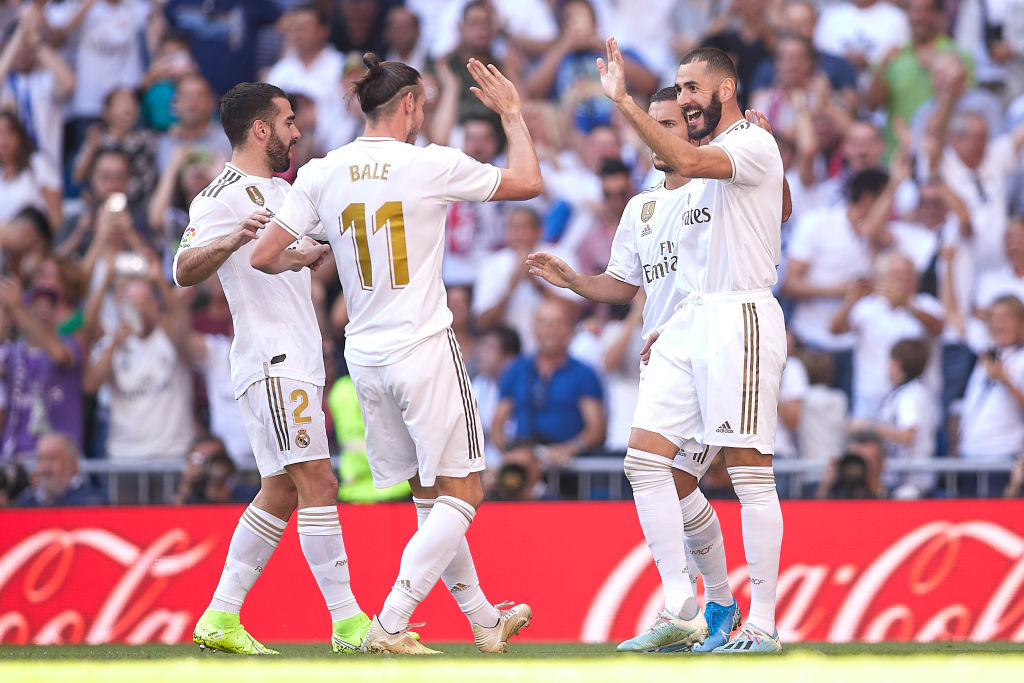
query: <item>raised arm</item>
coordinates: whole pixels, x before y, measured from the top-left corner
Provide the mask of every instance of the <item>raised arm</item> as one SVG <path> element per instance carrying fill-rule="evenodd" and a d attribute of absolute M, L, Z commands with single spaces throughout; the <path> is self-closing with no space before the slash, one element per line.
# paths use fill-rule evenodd
<path fill-rule="evenodd" d="M 695 147 L 685 140 L 676 137 L 655 120 L 628 95 L 626 89 L 624 60 L 614 38 L 609 38 L 607 42 L 607 65 L 602 58 L 597 60 L 602 86 L 607 97 L 613 101 L 644 142 L 682 176 L 693 178 L 728 179 L 733 176 L 732 162 L 726 152 L 717 146 L 709 145 Z"/>
<path fill-rule="evenodd" d="M 578 273 L 563 260 L 552 254 L 543 252 L 529 254 L 525 263 L 531 275 L 540 277 L 555 286 L 569 289 L 589 300 L 605 303 L 618 304 L 626 304 L 633 300 L 639 287 L 622 281 L 607 273 L 591 276 Z"/>
<path fill-rule="evenodd" d="M 207 245 L 198 247 L 180 247 L 175 257 L 174 270 L 174 278 L 179 287 L 189 287 L 201 282 L 217 271 L 230 256 L 243 245 L 256 238 L 257 231 L 270 221 L 270 213 L 264 209 L 258 209 L 240 222 L 231 233 Z"/>
<path fill-rule="evenodd" d="M 503 129 L 508 142 L 508 169 L 501 169 L 501 182 L 491 199 L 495 201 L 531 199 L 539 195 L 542 189 L 541 175 L 535 148 L 530 134 L 522 115 L 520 98 L 513 84 L 493 65 L 486 65 L 472 58 L 468 64 L 468 69 L 479 86 L 470 88 L 479 100 L 500 116 Z"/>

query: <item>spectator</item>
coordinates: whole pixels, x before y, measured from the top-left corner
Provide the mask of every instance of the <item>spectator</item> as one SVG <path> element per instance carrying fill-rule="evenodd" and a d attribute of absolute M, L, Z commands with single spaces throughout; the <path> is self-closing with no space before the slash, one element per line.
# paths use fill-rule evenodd
<path fill-rule="evenodd" d="M 3 265 L 2 272 L 19 278 L 25 275 L 25 265 L 40 262 L 50 253 L 52 245 L 52 229 L 45 215 L 38 209 L 30 207 L 22 209 L 13 219 L 5 223 L 0 223 L 0 259 Z"/>
<path fill-rule="evenodd" d="M 395 4 L 394 0 L 389 0 L 383 4 L 379 0 L 340 0 L 334 3 L 337 9 L 334 15 L 331 37 L 332 42 L 337 49 L 343 53 L 356 53 L 360 56 L 367 51 L 372 51 L 379 55 L 384 54 L 386 47 L 383 38 L 385 14 L 388 5 Z"/>
<path fill-rule="evenodd" d="M 855 336 L 853 359 L 853 416 L 860 418 L 875 418 L 889 387 L 889 358 L 894 344 L 903 338 L 930 339 L 939 336 L 943 327 L 944 311 L 940 302 L 931 295 L 916 292 L 916 277 L 913 264 L 908 258 L 896 252 L 889 252 L 878 259 L 873 293 L 863 284 L 853 286 L 832 319 L 831 330 L 835 335 L 852 331 Z"/>
<path fill-rule="evenodd" d="M 748 89 L 757 65 L 770 56 L 770 47 L 774 41 L 774 28 L 769 21 L 768 0 L 733 0 L 728 14 L 729 20 L 724 28 L 708 36 L 703 42 L 704 46 L 717 47 L 730 55 L 736 65 L 739 81 L 737 85 L 738 99 L 741 108 L 746 108 L 751 93 Z"/>
<path fill-rule="evenodd" d="M 842 456 L 835 465 L 835 473 L 827 497 L 831 499 L 866 499 L 876 497 L 871 489 L 869 478 L 870 474 L 869 466 L 863 457 L 853 453 L 847 453 Z"/>
<path fill-rule="evenodd" d="M 72 180 L 79 185 L 86 181 L 97 153 L 102 149 L 118 149 L 128 158 L 130 165 L 129 179 L 124 190 L 131 206 L 139 207 L 153 190 L 157 181 L 156 158 L 156 135 L 151 131 L 137 128 L 140 110 L 139 96 L 135 90 L 118 89 L 110 92 L 103 100 L 103 123 L 92 124 L 88 129 L 86 139 L 73 164 Z"/>
<path fill-rule="evenodd" d="M 971 61 L 944 32 L 945 19 L 942 0 L 908 0 L 908 15 L 911 35 L 910 42 L 903 47 L 891 49 L 875 72 L 865 98 L 867 106 L 873 110 L 883 107 L 888 115 L 886 133 L 888 149 L 895 149 L 897 141 L 895 122 L 909 123 L 919 107 L 935 94 L 934 83 L 935 74 L 948 68 L 950 61 L 935 58 L 946 53 L 953 53 L 962 60 L 969 74 L 971 70 Z"/>
<path fill-rule="evenodd" d="M 283 57 L 272 66 L 265 80 L 289 93 L 303 94 L 314 101 L 317 114 L 325 118 L 335 105 L 335 101 L 343 96 L 340 86 L 344 58 L 328 41 L 330 34 L 329 17 L 315 5 L 309 4 L 292 9 L 285 15 L 286 39 L 289 48 Z"/>
<path fill-rule="evenodd" d="M 647 295 L 641 290 L 628 306 L 612 306 L 611 319 L 602 328 L 599 341 L 601 355 L 600 369 L 604 375 L 607 392 L 607 435 L 603 447 L 610 453 L 624 455 L 627 448 L 638 396 L 640 376 L 640 355 L 645 341 L 641 336 L 643 310 Z"/>
<path fill-rule="evenodd" d="M 150 198 L 147 213 L 149 225 L 169 268 L 169 262 L 177 248 L 189 221 L 188 210 L 192 200 L 214 180 L 223 167 L 221 161 L 202 149 L 195 150 L 189 145 L 182 145 L 175 149 L 167 166 L 160 175 L 159 181 Z"/>
<path fill-rule="evenodd" d="M 521 353 L 521 345 L 519 336 L 513 329 L 500 325 L 496 325 L 487 330 L 479 339 L 476 371 L 472 376 L 472 385 L 477 401 L 481 424 L 485 434 L 490 434 L 494 415 L 500 400 L 500 380 L 504 372 Z M 485 445 L 485 455 L 490 465 L 500 461 L 500 452 L 496 450 L 488 438 Z M 506 429 L 506 436 L 512 435 Z"/>
<path fill-rule="evenodd" d="M 493 481 L 489 487 L 488 499 L 503 501 L 517 501 L 536 500 L 546 497 L 547 487 L 544 481 L 544 470 L 537 452 L 544 447 L 527 440 L 517 439 L 508 443 L 501 457 L 501 465 L 494 476 Z"/>
<path fill-rule="evenodd" d="M 44 507 L 93 506 L 106 504 L 106 498 L 103 493 L 90 484 L 85 476 L 79 472 L 81 451 L 74 438 L 60 432 L 49 432 L 39 438 L 35 459 L 35 468 L 32 487 L 23 491 L 16 502 L 19 507 Z"/>
<path fill-rule="evenodd" d="M 238 82 L 254 81 L 256 68 L 256 34 L 260 27 L 272 24 L 280 17 L 280 10 L 274 0 L 168 0 L 163 7 L 163 21 L 156 17 L 165 32 L 169 28 L 189 40 L 192 54 L 199 65 L 201 73 L 210 79 L 210 84 L 217 96 L 222 95 Z"/>
<path fill-rule="evenodd" d="M 204 150 L 211 156 L 226 160 L 231 158 L 230 145 L 221 127 L 213 123 L 213 116 L 216 106 L 215 94 L 211 89 L 209 82 L 201 76 L 191 75 L 180 78 L 175 97 L 175 110 L 178 121 L 159 140 L 157 148 L 157 167 L 162 172 L 168 165 L 175 148 L 183 144 L 188 144 L 194 151 Z"/>
<path fill-rule="evenodd" d="M 83 442 L 83 350 L 78 340 L 71 336 L 61 337 L 56 333 L 58 294 L 53 290 L 33 289 L 23 295 L 17 279 L 8 277 L 0 282 L 0 298 L 4 317 L 12 323 L 17 338 L 0 346 L 5 393 L 5 417 L 0 439 L 0 453 L 3 457 L 28 456 L 36 450 L 38 438 L 56 429 L 80 446 Z"/>
<path fill-rule="evenodd" d="M 80 130 L 84 133 L 85 125 L 98 119 L 105 109 L 108 96 L 116 90 L 134 91 L 139 85 L 144 74 L 143 35 L 151 9 L 150 3 L 139 0 L 87 0 L 79 3 L 75 12 L 69 16 L 67 23 L 54 24 L 57 43 L 69 39 L 75 68 L 75 86 L 69 107 L 69 116 L 80 123 Z"/>
<path fill-rule="evenodd" d="M 586 134 L 596 126 L 611 124 L 614 107 L 601 91 L 595 59 L 605 55 L 604 39 L 598 33 L 593 6 L 586 0 L 569 0 L 562 4 L 559 15 L 560 37 L 545 53 L 526 78 L 525 89 L 528 97 L 535 99 L 553 99 L 561 102 L 572 115 L 574 127 Z M 644 96 L 654 92 L 658 85 L 657 79 L 642 62 L 638 54 L 622 48 L 627 86 L 630 92 Z"/>
<path fill-rule="evenodd" d="M 589 228 L 583 235 L 578 247 L 577 258 L 581 268 L 580 272 L 591 275 L 599 274 L 605 271 L 610 257 L 612 241 L 627 204 L 635 192 L 628 169 L 621 161 L 609 160 L 603 163 L 599 171 L 603 201 Z"/>
<path fill-rule="evenodd" d="M 813 349 L 831 353 L 834 362 L 836 386 L 851 395 L 853 334 L 836 335 L 831 330 L 831 321 L 842 304 L 842 299 L 858 280 L 865 280 L 870 276 L 873 257 L 887 237 L 884 222 L 869 220 L 871 210 L 888 185 L 888 174 L 879 169 L 868 169 L 858 173 L 850 179 L 848 204 L 805 214 L 797 226 L 790 244 L 787 269 L 781 292 L 797 302 L 789 325 L 801 343 Z"/>
<path fill-rule="evenodd" d="M 993 302 L 1002 296 L 1013 295 L 1024 302 L 1024 218 L 1014 218 L 1010 222 L 1005 234 L 1005 247 L 1003 251 L 1008 262 L 1005 266 L 982 274 L 977 285 L 974 304 L 977 313 L 982 319 L 986 319 Z"/>
<path fill-rule="evenodd" d="M 799 354 L 798 342 L 792 332 L 787 332 L 787 360 L 783 371 L 778 400 L 778 421 L 776 435 L 775 457 L 797 457 L 799 453 L 797 446 L 796 437 L 801 421 L 804 398 L 810 385 L 807 370 Z"/>
<path fill-rule="evenodd" d="M 825 353 L 803 350 L 799 356 L 806 373 L 807 385 L 803 392 L 799 407 L 796 430 L 796 448 L 800 458 L 822 462 L 835 462 L 841 455 L 849 405 L 846 395 L 841 391 L 830 386 L 833 380 L 834 368 L 831 356 Z M 820 486 L 821 476 L 812 475 L 803 479 L 809 483 L 812 492 Z"/>
<path fill-rule="evenodd" d="M 881 0 L 845 0 L 825 7 L 814 33 L 815 46 L 822 52 L 832 51 L 847 59 L 858 71 L 865 72 L 868 68 L 882 63 L 890 52 L 906 44 L 910 37 L 910 27 L 906 13 L 900 6 Z"/>
<path fill-rule="evenodd" d="M 180 34 L 168 32 L 161 40 L 153 59 L 140 85 L 141 99 L 141 117 L 145 125 L 159 132 L 165 132 L 176 121 L 173 105 L 177 82 L 186 75 L 198 74 L 198 66 L 190 53 L 187 39 Z"/>
<path fill-rule="evenodd" d="M 965 49 L 975 62 L 975 75 L 979 84 L 1004 96 L 1004 100 L 1009 100 L 1021 94 L 1022 75 L 1020 71 L 1024 61 L 1020 31 L 1024 24 L 1020 24 L 1020 15 L 1024 10 L 1024 5 L 1018 0 L 963 0 L 959 5 L 954 23 L 953 34 L 956 43 Z"/>
<path fill-rule="evenodd" d="M 227 454 L 222 443 L 217 438 L 205 438 L 195 443 L 188 457 L 179 490 L 173 501 L 179 504 L 234 504 L 250 502 L 258 492 L 258 487 L 241 482 L 235 463 Z"/>
<path fill-rule="evenodd" d="M 0 111 L 0 195 L 5 199 L 0 206 L 0 223 L 9 220 L 25 208 L 34 208 L 44 212 L 51 225 L 59 225 L 61 218 L 61 182 L 55 166 L 40 153 L 36 152 L 27 132 L 16 115 L 7 111 Z"/>
<path fill-rule="evenodd" d="M 474 291 L 472 310 L 481 329 L 487 329 L 496 324 L 504 324 L 515 330 L 524 344 L 524 350 L 531 354 L 537 347 L 533 332 L 534 314 L 540 302 L 549 299 L 576 301 L 577 297 L 567 290 L 553 287 L 539 278 L 527 276 L 525 257 L 534 251 L 551 251 L 558 253 L 557 247 L 540 243 L 541 227 L 539 215 L 530 208 L 520 207 L 512 210 L 508 215 L 507 230 L 507 246 L 486 258 L 480 263 Z M 569 262 L 575 267 L 575 258 Z"/>
<path fill-rule="evenodd" d="M 183 313 L 160 274 L 159 265 L 152 261 L 145 277 L 131 277 L 118 283 L 117 292 L 120 322 L 116 330 L 104 337 L 93 350 L 85 375 L 85 391 L 92 394 L 105 385 L 110 387 L 110 425 L 105 450 L 110 459 L 125 462 L 181 459 L 186 455 L 193 440 L 192 389 L 182 324 Z M 163 310 L 157 296 L 156 287 L 161 289 L 166 306 Z"/>
<path fill-rule="evenodd" d="M 346 375 L 335 381 L 328 395 L 327 406 L 334 426 L 340 454 L 339 471 L 339 500 L 350 502 L 370 502 L 405 499 L 411 495 L 410 485 L 405 482 L 383 489 L 375 488 L 366 451 L 364 422 L 353 382 L 350 376 Z"/>
<path fill-rule="evenodd" d="M 421 40 L 420 20 L 418 15 L 413 11 L 405 7 L 393 7 L 386 15 L 384 37 L 387 47 L 385 54 L 385 59 L 391 61 L 400 61 L 424 73 L 428 55 L 426 47 Z"/>
<path fill-rule="evenodd" d="M 606 427 L 602 388 L 599 379 L 592 369 L 567 354 L 573 331 L 573 321 L 570 307 L 558 301 L 544 301 L 537 306 L 535 328 L 537 350 L 535 354 L 523 356 L 510 366 L 501 378 L 500 399 L 491 426 L 490 439 L 501 450 L 506 445 L 505 426 L 508 419 L 515 418 L 516 438 L 547 444 L 536 453 L 545 466 L 563 467 L 578 456 L 593 452 L 604 443 Z"/>
<path fill-rule="evenodd" d="M 957 443 L 957 455 L 963 460 L 1000 460 L 1011 462 L 1024 450 L 1024 304 L 1014 296 L 999 297 L 992 305 L 988 325 L 993 346 L 981 356 L 970 377 L 961 407 Z M 975 475 L 958 476 L 958 491 L 963 495 L 977 494 Z M 1007 478 L 993 475 L 990 490 L 1001 491 Z"/>
<path fill-rule="evenodd" d="M 472 288 L 465 286 L 447 286 L 446 291 L 447 305 L 452 314 L 451 328 L 455 336 L 468 372 L 471 376 L 476 373 L 477 359 L 477 338 L 471 314 Z"/>
<path fill-rule="evenodd" d="M 50 165 L 59 166 L 63 161 L 63 133 L 62 110 L 66 100 L 76 89 L 74 74 L 64 59 L 41 39 L 43 24 L 39 3 L 32 3 L 26 7 L 13 34 L 0 52 L 0 109 L 12 109 L 24 126 L 28 139 Z M 60 223 L 58 216 L 52 219 L 54 224 Z"/>
<path fill-rule="evenodd" d="M 14 461 L 6 461 L 0 464 L 0 508 L 6 508 L 14 506 L 20 494 L 31 485 L 30 477 L 22 464 Z"/>
<path fill-rule="evenodd" d="M 902 339 L 892 346 L 888 371 L 892 389 L 883 399 L 876 420 L 857 419 L 849 424 L 850 431 L 870 429 L 882 437 L 888 461 L 929 461 L 935 457 L 937 418 L 934 394 L 920 379 L 928 362 L 929 345 L 921 339 Z M 930 473 L 900 473 L 890 472 L 883 478 L 894 499 L 911 499 L 925 497 L 935 488 L 936 476 Z"/>
<path fill-rule="evenodd" d="M 844 454 L 833 461 L 829 467 L 818 491 L 817 498 L 877 498 L 882 496 L 881 473 L 885 458 L 885 452 L 882 438 L 872 430 L 862 430 L 849 435 Z M 843 463 L 847 466 L 844 472 Z"/>
<path fill-rule="evenodd" d="M 831 45 L 826 49 L 812 45 L 817 65 L 828 78 L 833 91 L 845 93 L 856 89 L 856 72 L 852 64 L 845 58 L 835 53 L 836 44 Z M 790 0 L 781 6 L 779 25 L 809 41 L 813 41 L 818 18 L 815 4 L 806 0 Z M 767 87 L 775 80 L 776 64 L 771 60 L 763 60 L 755 69 L 749 88 L 751 92 Z M 772 119 L 773 128 L 776 120 Z"/>

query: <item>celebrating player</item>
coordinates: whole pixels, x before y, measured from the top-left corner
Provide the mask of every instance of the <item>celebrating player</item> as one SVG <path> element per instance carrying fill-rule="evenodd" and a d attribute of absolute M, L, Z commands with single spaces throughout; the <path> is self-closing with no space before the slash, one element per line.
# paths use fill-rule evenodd
<path fill-rule="evenodd" d="M 191 286 L 218 272 L 231 311 L 235 335 L 230 354 L 232 380 L 261 477 L 261 489 L 240 519 L 229 546 L 225 566 L 211 603 L 194 630 L 194 641 L 204 647 L 247 654 L 277 654 L 252 638 L 239 623 L 239 612 L 246 595 L 270 559 L 293 511 L 298 507 L 298 530 L 301 548 L 326 601 L 333 622 L 332 645 L 335 652 L 355 652 L 360 646 L 371 621 L 360 609 L 350 587 L 349 568 L 336 506 L 338 483 L 331 466 L 322 402 L 325 375 L 320 334 L 312 302 L 310 269 L 318 268 L 329 248 L 306 238 L 274 260 L 275 277 L 253 269 L 249 263 L 250 244 L 288 195 L 289 183 L 273 176 L 289 167 L 289 150 L 300 137 L 288 99 L 281 89 L 265 83 L 240 83 L 223 96 L 219 115 L 232 148 L 232 158 L 218 177 L 196 197 L 190 208 L 190 219 L 174 261 L 174 277 L 179 286 Z"/>
<path fill-rule="evenodd" d="M 633 487 L 640 523 L 666 585 L 666 608 L 652 630 L 661 642 L 685 644 L 705 641 L 709 625 L 697 606 L 685 569 L 684 522 L 673 480 L 672 461 L 679 449 L 694 453 L 703 446 L 720 446 L 741 507 L 742 530 L 751 586 L 751 604 L 746 624 L 717 652 L 773 652 L 781 649 L 775 629 L 775 598 L 782 533 L 782 518 L 771 465 L 777 414 L 777 398 L 787 351 L 782 311 L 772 294 L 780 250 L 780 217 L 782 213 L 783 167 L 773 136 L 745 119 L 736 102 L 737 74 L 728 55 L 714 48 L 699 48 L 683 58 L 676 77 L 677 97 L 691 140 L 711 136 L 710 144 L 697 148 L 673 135 L 637 105 L 626 92 L 622 57 L 614 38 L 607 39 L 607 60 L 597 59 L 603 90 L 651 149 L 681 176 L 704 179 L 694 183 L 678 234 L 677 286 L 685 295 L 650 351 L 650 364 L 641 387 L 624 467 Z"/>
<path fill-rule="evenodd" d="M 421 525 L 404 550 L 396 582 L 365 638 L 365 651 L 419 654 L 434 653 L 407 634 L 409 618 L 440 576 L 471 622 L 480 651 L 504 651 L 507 640 L 530 622 L 530 607 L 521 604 L 508 609 L 487 604 L 464 536 L 484 496 L 478 472 L 484 468 L 483 439 L 476 403 L 454 334 L 441 276 L 446 207 L 456 201 L 521 200 L 536 197 L 542 187 L 538 162 L 514 86 L 494 67 L 472 59 L 467 66 L 478 85 L 472 92 L 500 117 L 508 142 L 509 167 L 503 170 L 474 160 L 455 149 L 433 145 L 423 148 L 413 146 L 423 121 L 424 89 L 420 74 L 410 66 L 365 55 L 366 72 L 352 88 L 367 119 L 364 136 L 301 168 L 288 199 L 252 249 L 251 265 L 270 271 L 285 247 L 310 235 L 331 240 L 351 321 L 346 326 L 346 358 L 364 417 L 368 454 L 375 485 L 382 488 L 409 480 Z"/>
<path fill-rule="evenodd" d="M 656 154 L 652 153 L 654 167 L 666 174 L 664 182 L 635 196 L 627 205 L 613 241 L 611 258 L 605 273 L 594 276 L 580 275 L 558 257 L 543 252 L 531 254 L 527 261 L 531 274 L 538 275 L 556 286 L 567 287 L 587 298 L 608 303 L 628 303 L 642 286 L 646 294 L 642 333 L 645 337 L 668 320 L 682 296 L 677 287 L 676 273 L 678 228 L 685 220 L 685 213 L 690 207 L 690 179 L 680 175 Z M 730 590 L 720 525 L 716 514 L 696 484 L 720 449 L 716 446 L 677 455 L 673 475 L 684 519 L 685 543 L 688 554 L 704 577 L 705 591 L 705 613 L 710 633 L 704 643 L 692 647 L 694 651 L 707 652 L 727 642 L 731 633 L 739 624 L 739 610 Z M 676 100 L 676 89 L 668 86 L 652 95 L 648 112 L 662 127 L 681 139 L 689 140 L 686 124 Z M 666 619 L 660 619 L 654 628 L 619 645 L 619 651 L 671 650 L 680 647 L 673 643 L 663 644 L 660 632 Z M 789 197 L 785 192 L 782 221 L 788 219 Z M 676 580 L 676 566 L 666 578 L 666 587 Z M 761 125 L 768 127 L 767 119 L 760 115 Z M 752 112 L 751 119 L 757 121 L 759 112 Z M 641 364 L 641 377 L 646 366 Z"/>

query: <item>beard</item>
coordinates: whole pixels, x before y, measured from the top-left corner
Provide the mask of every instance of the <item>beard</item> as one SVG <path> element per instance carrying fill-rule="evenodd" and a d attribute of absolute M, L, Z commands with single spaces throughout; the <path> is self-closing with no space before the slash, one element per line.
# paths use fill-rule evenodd
<path fill-rule="evenodd" d="M 266 152 L 267 159 L 271 168 L 274 173 L 284 173 L 289 169 L 291 164 L 290 153 L 291 148 L 294 143 L 286 144 L 274 131 L 267 143 Z"/>
<path fill-rule="evenodd" d="M 700 140 L 710 135 L 717 127 L 720 122 L 722 111 L 722 105 L 717 93 L 713 91 L 710 104 L 705 108 L 700 108 L 702 125 L 698 127 L 692 124 L 687 119 L 687 128 L 689 136 L 691 140 Z"/>

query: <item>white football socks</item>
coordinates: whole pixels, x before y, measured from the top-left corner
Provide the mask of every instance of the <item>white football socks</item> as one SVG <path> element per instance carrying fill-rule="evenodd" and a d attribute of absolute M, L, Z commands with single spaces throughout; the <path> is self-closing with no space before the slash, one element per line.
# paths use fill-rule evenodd
<path fill-rule="evenodd" d="M 662 579 L 666 609 L 672 614 L 682 619 L 691 619 L 697 614 L 697 607 L 686 565 L 686 550 L 684 542 L 684 522 L 672 475 L 672 461 L 668 458 L 629 447 L 624 463 L 624 470 L 632 486 L 635 504 L 642 529 Z"/>
<path fill-rule="evenodd" d="M 742 533 L 746 558 L 749 570 L 751 594 L 750 610 L 747 621 L 770 635 L 775 631 L 775 605 L 783 527 L 783 521 L 772 467 L 729 467 L 728 471 L 736 494 L 741 504 Z"/>
<path fill-rule="evenodd" d="M 352 617 L 361 612 L 351 588 L 349 565 L 336 505 L 303 508 L 298 510 L 297 528 L 301 547 L 311 571 L 325 599 L 332 622 Z"/>
<path fill-rule="evenodd" d="M 441 574 L 441 579 L 471 623 L 487 627 L 498 624 L 499 616 L 497 609 L 488 602 L 481 587 L 467 540 L 463 538 L 452 561 Z M 418 526 L 422 525 L 429 515 L 434 504 L 434 499 L 423 499 L 414 497 L 413 501 L 416 507 Z"/>
<path fill-rule="evenodd" d="M 698 571 L 690 571 L 694 578 L 698 572 L 703 576 L 705 602 L 712 602 L 725 606 L 730 606 L 734 600 L 729 587 L 727 566 L 721 529 L 717 514 L 706 498 L 699 487 L 679 502 L 684 521 L 684 537 L 689 561 Z"/>
<path fill-rule="evenodd" d="M 288 520 L 282 520 L 250 504 L 243 513 L 232 537 L 222 573 L 209 608 L 215 610 L 238 614 L 246 595 L 262 572 L 278 544 Z"/>
<path fill-rule="evenodd" d="M 406 546 L 402 556 L 398 577 L 384 604 L 378 618 L 380 624 L 387 632 L 396 633 L 406 629 L 415 607 L 423 600 L 454 557 L 475 514 L 475 507 L 461 500 L 450 496 L 439 496 L 425 520 Z"/>

